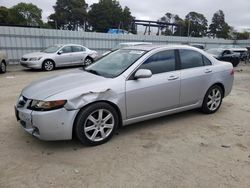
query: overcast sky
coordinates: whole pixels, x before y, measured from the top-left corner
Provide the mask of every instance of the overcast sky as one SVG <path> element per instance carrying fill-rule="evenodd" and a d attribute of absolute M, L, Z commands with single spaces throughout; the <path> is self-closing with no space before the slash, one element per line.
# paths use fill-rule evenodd
<path fill-rule="evenodd" d="M 235 28 L 239 30 L 250 29 L 250 0 L 118 0 L 123 7 L 127 6 L 131 9 L 132 15 L 136 17 L 137 19 L 156 20 L 163 16 L 166 12 L 170 12 L 178 15 L 182 18 L 191 11 L 195 11 L 204 14 L 210 24 L 213 15 L 216 11 L 220 9 L 224 11 L 227 23 Z M 43 10 L 43 19 L 47 22 L 47 17 L 54 12 L 52 5 L 55 5 L 56 0 L 0 0 L 0 6 L 10 7 L 20 2 L 30 2 L 36 5 Z M 98 2 L 98 0 L 85 0 L 89 5 Z"/>

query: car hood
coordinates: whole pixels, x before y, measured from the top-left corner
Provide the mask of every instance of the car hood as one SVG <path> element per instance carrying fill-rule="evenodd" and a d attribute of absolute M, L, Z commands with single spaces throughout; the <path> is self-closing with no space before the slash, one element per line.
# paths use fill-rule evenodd
<path fill-rule="evenodd" d="M 33 53 L 29 53 L 22 56 L 25 58 L 38 57 L 40 57 L 46 55 L 47 55 L 47 53 L 41 52 L 31 52 Z"/>
<path fill-rule="evenodd" d="M 29 99 L 43 100 L 47 98 L 62 92 L 64 92 L 72 89 L 81 88 L 86 92 L 85 88 L 86 89 L 88 89 L 92 88 L 89 86 L 95 86 L 98 82 L 98 85 L 102 85 L 101 81 L 102 82 L 109 80 L 110 79 L 106 78 L 89 73 L 82 70 L 78 70 L 73 72 L 67 73 L 63 75 L 54 76 L 46 78 L 33 82 L 22 90 L 22 95 Z"/>

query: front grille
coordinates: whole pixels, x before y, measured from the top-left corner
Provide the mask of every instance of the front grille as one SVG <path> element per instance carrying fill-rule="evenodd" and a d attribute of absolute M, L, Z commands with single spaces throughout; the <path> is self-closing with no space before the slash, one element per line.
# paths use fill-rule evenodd
<path fill-rule="evenodd" d="M 21 95 L 18 101 L 17 107 L 20 108 L 24 107 L 26 104 L 28 100 L 26 97 L 22 96 Z"/>
<path fill-rule="evenodd" d="M 27 58 L 21 58 L 21 61 L 27 61 L 29 59 Z"/>

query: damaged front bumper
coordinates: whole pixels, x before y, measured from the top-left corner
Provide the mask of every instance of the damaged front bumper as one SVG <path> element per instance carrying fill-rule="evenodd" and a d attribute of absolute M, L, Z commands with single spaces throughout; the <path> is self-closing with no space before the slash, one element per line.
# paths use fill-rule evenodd
<path fill-rule="evenodd" d="M 78 110 L 71 110 L 69 111 L 64 108 L 56 109 L 58 110 L 44 111 L 33 111 L 26 108 L 19 108 L 15 105 L 15 112 L 17 120 L 20 123 L 24 130 L 37 138 L 42 140 L 46 140 L 50 141 L 55 140 L 68 140 L 72 139 L 72 133 L 74 120 L 78 112 Z"/>

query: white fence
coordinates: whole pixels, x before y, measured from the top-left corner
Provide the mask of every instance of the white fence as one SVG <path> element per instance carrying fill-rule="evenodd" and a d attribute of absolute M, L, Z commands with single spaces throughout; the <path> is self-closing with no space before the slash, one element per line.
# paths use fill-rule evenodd
<path fill-rule="evenodd" d="M 156 44 L 189 43 L 205 44 L 206 48 L 210 48 L 215 47 L 222 45 L 233 44 L 238 43 L 243 46 L 250 46 L 250 40 L 246 41 L 238 41 L 219 39 L 201 38 L 185 37 L 163 36 L 132 35 L 124 35 L 100 33 L 77 31 L 56 30 L 33 28 L 11 27 L 0 26 L 0 49 L 6 52 L 11 63 L 12 62 L 17 62 L 21 58 L 23 54 L 28 53 L 34 51 L 38 51 L 50 45 L 57 44 L 62 44 L 69 43 L 80 44 L 97 51 L 102 53 L 112 48 L 119 43 L 124 42 L 151 42 Z"/>

